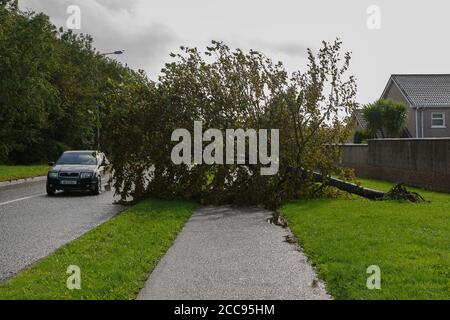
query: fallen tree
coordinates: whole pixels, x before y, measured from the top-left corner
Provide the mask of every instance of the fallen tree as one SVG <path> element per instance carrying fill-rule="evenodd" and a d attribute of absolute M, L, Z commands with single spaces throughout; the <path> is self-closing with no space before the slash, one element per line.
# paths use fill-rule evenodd
<path fill-rule="evenodd" d="M 358 106 L 355 100 L 356 90 L 356 79 L 349 74 L 350 54 L 341 52 L 341 41 L 325 42 L 316 54 L 308 50 L 308 67 L 303 72 L 298 71 L 289 75 L 281 63 L 275 63 L 263 54 L 252 50 L 246 53 L 239 49 L 233 50 L 223 43 L 214 41 L 203 53 L 196 48 L 180 47 L 181 52 L 172 54 L 173 62 L 166 65 L 155 83 L 142 74 L 131 74 L 122 81 L 109 83 L 105 96 L 111 112 L 105 115 L 102 144 L 113 160 L 114 188 L 122 201 L 138 201 L 144 198 L 181 199 L 193 200 L 205 204 L 262 205 L 274 211 L 288 201 L 313 197 L 318 193 L 317 182 L 374 200 L 384 198 L 385 193 L 369 189 L 331 177 L 333 175 L 345 176 L 345 170 L 339 167 L 340 147 L 351 133 L 351 128 L 343 119 L 344 115 L 350 116 Z M 265 139 L 252 139 L 252 132 L 267 133 L 268 128 L 278 135 L 266 134 Z M 260 174 L 272 164 L 276 164 L 274 174 Z M 243 137 L 240 142 L 234 143 L 238 130 Z M 303 172 L 294 171 L 290 168 L 303 168 Z M 226 134 L 233 144 L 224 139 Z M 232 130 L 235 136 L 227 135 Z"/>

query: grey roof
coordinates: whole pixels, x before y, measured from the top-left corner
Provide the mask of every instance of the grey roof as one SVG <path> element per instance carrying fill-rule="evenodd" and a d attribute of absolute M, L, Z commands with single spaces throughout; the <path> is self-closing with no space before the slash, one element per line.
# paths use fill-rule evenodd
<path fill-rule="evenodd" d="M 430 106 L 450 106 L 450 74 L 425 74 L 421 75 L 417 74 L 412 74 L 410 75 L 392 75 L 391 79 L 400 89 L 411 104 L 413 106 L 423 107 Z"/>
<path fill-rule="evenodd" d="M 364 117 L 363 116 L 363 111 L 362 109 L 358 109 L 354 111 L 353 114 L 355 117 L 357 121 L 362 128 L 366 128 L 367 127 L 367 123 Z"/>

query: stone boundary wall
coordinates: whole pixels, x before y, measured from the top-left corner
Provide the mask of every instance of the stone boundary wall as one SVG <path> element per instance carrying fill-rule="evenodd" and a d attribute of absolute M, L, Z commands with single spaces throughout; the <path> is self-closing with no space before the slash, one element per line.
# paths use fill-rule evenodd
<path fill-rule="evenodd" d="M 437 139 L 381 139 L 369 140 L 368 144 L 346 144 L 341 146 L 342 155 L 340 164 L 344 167 L 354 168 L 359 177 L 377 179 L 395 182 L 402 182 L 408 185 L 425 188 L 430 190 L 437 191 L 450 192 L 450 138 L 441 138 Z"/>

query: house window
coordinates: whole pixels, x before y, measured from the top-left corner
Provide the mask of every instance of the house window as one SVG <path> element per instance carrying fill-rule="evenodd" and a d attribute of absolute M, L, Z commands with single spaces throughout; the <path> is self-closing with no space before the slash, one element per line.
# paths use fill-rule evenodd
<path fill-rule="evenodd" d="M 432 113 L 431 118 L 432 124 L 432 128 L 444 128 L 445 126 L 445 114 L 443 113 Z"/>

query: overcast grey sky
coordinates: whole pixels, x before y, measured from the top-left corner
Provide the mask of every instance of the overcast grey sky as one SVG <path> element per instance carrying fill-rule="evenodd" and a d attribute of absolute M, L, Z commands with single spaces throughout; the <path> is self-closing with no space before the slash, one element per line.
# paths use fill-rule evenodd
<path fill-rule="evenodd" d="M 102 52 L 120 49 L 126 50 L 126 54 L 118 59 L 131 67 L 143 69 L 154 79 L 172 51 L 176 51 L 180 45 L 195 46 L 203 49 L 212 39 L 224 41 L 232 47 L 250 48 L 262 51 L 275 60 L 281 60 L 289 71 L 304 70 L 306 48 L 319 48 L 322 40 L 332 41 L 337 37 L 342 39 L 345 49 L 353 53 L 351 70 L 358 78 L 358 102 L 367 103 L 379 98 L 391 73 L 450 73 L 449 57 L 450 49 L 449 33 L 450 29 L 450 2 L 446 0 L 307 0 L 154 0 L 20 0 L 21 8 L 46 12 L 57 26 L 65 26 L 69 16 L 66 12 L 68 5 L 78 5 L 81 10 L 81 32 L 94 36 L 96 48 Z M 366 12 L 370 5 L 377 5 L 380 9 L 380 29 L 368 29 L 367 20 L 374 17 Z"/>

